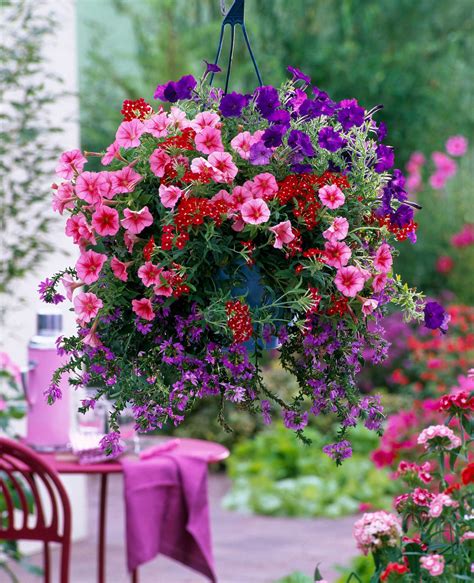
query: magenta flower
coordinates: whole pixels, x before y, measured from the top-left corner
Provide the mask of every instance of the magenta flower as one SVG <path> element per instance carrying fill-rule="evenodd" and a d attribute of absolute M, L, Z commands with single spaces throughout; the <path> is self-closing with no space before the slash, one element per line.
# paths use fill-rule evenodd
<path fill-rule="evenodd" d="M 261 199 L 251 199 L 244 203 L 241 208 L 240 211 L 244 222 L 250 224 L 255 224 L 255 225 L 267 222 L 270 217 L 270 211 L 266 203 Z"/>
<path fill-rule="evenodd" d="M 339 241 L 345 239 L 348 233 L 349 227 L 349 223 L 347 219 L 342 217 L 336 217 L 330 227 L 324 231 L 322 234 L 324 238 L 330 241 Z"/>
<path fill-rule="evenodd" d="M 146 287 L 150 287 L 160 283 L 160 275 L 163 270 L 162 268 L 158 266 L 153 264 L 152 262 L 148 261 L 138 269 L 138 275 L 141 280 Z"/>
<path fill-rule="evenodd" d="M 132 300 L 132 309 L 135 314 L 141 318 L 148 321 L 152 321 L 155 316 L 152 304 L 150 299 L 147 298 L 143 298 L 139 300 L 136 299 Z"/>
<path fill-rule="evenodd" d="M 196 134 L 195 139 L 196 150 L 205 154 L 210 154 L 214 152 L 224 152 L 224 147 L 222 141 L 221 134 L 220 130 L 219 130 L 214 127 L 210 127 L 208 126 L 201 130 Z"/>
<path fill-rule="evenodd" d="M 85 201 L 95 205 L 101 203 L 102 197 L 107 191 L 108 185 L 103 172 L 90 172 L 86 171 L 79 175 L 76 182 L 75 190 L 78 197 Z"/>
<path fill-rule="evenodd" d="M 281 249 L 283 245 L 291 242 L 295 237 L 295 235 L 292 230 L 291 222 L 289 220 L 281 222 L 274 226 L 269 229 L 276 236 L 273 245 L 274 248 Z"/>
<path fill-rule="evenodd" d="M 102 165 L 106 166 L 110 164 L 114 159 L 121 159 L 120 151 L 120 147 L 115 141 L 107 147 L 105 155 L 101 159 Z"/>
<path fill-rule="evenodd" d="M 84 292 L 77 295 L 74 299 L 74 310 L 82 326 L 95 318 L 103 304 L 102 300 L 93 293 L 88 292 L 84 293 Z"/>
<path fill-rule="evenodd" d="M 67 180 L 71 180 L 75 175 L 81 173 L 87 160 L 79 149 L 74 149 L 74 150 L 63 152 L 60 157 L 58 166 L 56 168 L 56 173 L 61 177 Z"/>
<path fill-rule="evenodd" d="M 112 257 L 111 262 L 111 268 L 113 273 L 116 278 L 124 282 L 128 280 L 128 275 L 127 270 L 130 263 L 125 263 L 121 261 L 116 257 Z"/>
<path fill-rule="evenodd" d="M 104 236 L 114 236 L 118 231 L 120 226 L 119 221 L 119 214 L 116 210 L 107 206 L 101 206 L 96 208 L 96 209 L 92 216 L 92 226 L 99 235 Z"/>
<path fill-rule="evenodd" d="M 373 290 L 377 293 L 378 293 L 384 290 L 386 286 L 387 281 L 387 277 L 386 273 L 381 273 L 376 275 L 375 274 L 372 284 Z"/>
<path fill-rule="evenodd" d="M 79 278 L 87 285 L 91 284 L 98 280 L 101 271 L 103 266 L 107 260 L 107 255 L 98 253 L 92 250 L 90 250 L 82 253 L 76 263 L 76 271 Z"/>
<path fill-rule="evenodd" d="M 459 157 L 463 157 L 466 153 L 468 148 L 468 139 L 461 135 L 455 135 L 457 136 L 452 136 L 447 140 L 446 145 L 446 152 L 452 156 Z"/>
<path fill-rule="evenodd" d="M 181 189 L 175 186 L 166 186 L 165 184 L 161 184 L 159 188 L 159 193 L 160 199 L 163 205 L 167 208 L 174 208 L 176 204 L 181 197 L 185 193 Z"/>
<path fill-rule="evenodd" d="M 137 147 L 140 145 L 140 138 L 144 131 L 144 123 L 137 119 L 133 119 L 130 121 L 126 121 L 121 123 L 116 133 L 116 143 L 117 145 L 126 149 Z"/>
<path fill-rule="evenodd" d="M 452 177 L 456 174 L 457 170 L 457 163 L 448 156 L 442 152 L 438 152 L 434 151 L 431 156 L 436 168 L 436 173 L 443 175 L 446 179 Z"/>
<path fill-rule="evenodd" d="M 326 185 L 318 190 L 318 195 L 322 203 L 330 209 L 333 210 L 343 205 L 345 201 L 345 197 L 343 193 L 338 186 L 334 184 L 335 185 Z"/>
<path fill-rule="evenodd" d="M 134 191 L 136 186 L 143 178 L 143 177 L 129 166 L 126 166 L 120 170 L 113 173 L 112 176 L 112 183 L 114 194 L 121 193 L 129 193 Z"/>
<path fill-rule="evenodd" d="M 342 242 L 336 241 L 327 241 L 325 244 L 324 257 L 324 261 L 326 264 L 339 269 L 347 265 L 351 257 L 352 253 L 350 247 L 346 244 Z"/>
<path fill-rule="evenodd" d="M 156 177 L 162 178 L 165 174 L 166 168 L 171 162 L 171 158 L 162 148 L 156 148 L 149 158 L 150 169 Z"/>
<path fill-rule="evenodd" d="M 149 226 L 153 224 L 153 217 L 150 212 L 147 206 L 145 206 L 139 211 L 133 211 L 128 208 L 124 209 L 124 217 L 121 221 L 122 226 L 130 233 L 136 235 L 142 231 Z"/>
<path fill-rule="evenodd" d="M 354 266 L 347 266 L 339 269 L 336 275 L 334 282 L 338 290 L 346 297 L 354 297 L 364 288 L 365 280 L 363 272 L 358 268 Z"/>
<path fill-rule="evenodd" d="M 393 261 L 392 256 L 389 244 L 383 243 L 377 250 L 375 254 L 373 265 L 376 270 L 382 273 L 387 273 L 391 270 Z"/>

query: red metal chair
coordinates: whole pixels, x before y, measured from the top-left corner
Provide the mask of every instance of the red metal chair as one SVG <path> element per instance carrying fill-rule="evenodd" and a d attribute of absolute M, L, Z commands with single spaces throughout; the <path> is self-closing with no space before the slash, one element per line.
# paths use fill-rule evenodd
<path fill-rule="evenodd" d="M 51 570 L 50 565 L 49 542 L 61 544 L 60 583 L 68 583 L 71 540 L 71 512 L 69 498 L 56 472 L 49 466 L 31 449 L 13 440 L 0 437 L 0 496 L 4 498 L 4 512 L 0 514 L 0 540 L 35 540 L 43 542 L 44 571 L 44 581 L 49 583 Z"/>

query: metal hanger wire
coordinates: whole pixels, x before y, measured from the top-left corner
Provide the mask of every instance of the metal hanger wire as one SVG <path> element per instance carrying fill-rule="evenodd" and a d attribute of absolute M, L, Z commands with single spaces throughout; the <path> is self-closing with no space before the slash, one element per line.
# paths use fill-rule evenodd
<path fill-rule="evenodd" d="M 231 28 L 230 48 L 226 74 L 225 86 L 224 93 L 228 92 L 235 42 L 235 29 L 237 25 L 240 25 L 245 42 L 252 61 L 259 84 L 259 87 L 263 85 L 259 69 L 251 47 L 245 25 L 244 14 L 245 0 L 235 0 L 227 13 L 226 12 L 225 0 L 220 0 L 221 10 L 225 16 L 222 24 L 217 52 L 214 64 L 217 65 L 221 54 L 225 28 L 228 24 Z M 214 72 L 210 77 L 210 84 L 212 85 L 214 77 Z"/>

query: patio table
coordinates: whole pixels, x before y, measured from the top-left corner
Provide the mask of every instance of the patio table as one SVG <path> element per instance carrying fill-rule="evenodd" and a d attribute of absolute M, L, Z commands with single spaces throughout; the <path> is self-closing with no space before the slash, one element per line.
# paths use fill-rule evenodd
<path fill-rule="evenodd" d="M 80 464 L 77 457 L 73 453 L 61 452 L 39 454 L 42 458 L 60 474 L 73 474 L 96 475 L 100 476 L 99 516 L 98 521 L 99 526 L 97 556 L 97 583 L 105 583 L 106 559 L 106 519 L 108 474 L 119 474 L 124 471 L 120 460 L 114 460 L 96 463 Z M 188 438 L 179 438 L 178 445 L 172 449 L 173 453 L 179 453 L 204 459 L 210 464 L 225 460 L 229 455 L 228 449 L 217 443 L 203 440 Z M 167 438 L 155 437 L 144 437 L 140 436 L 140 448 L 142 452 L 150 447 L 167 442 Z M 131 574 L 131 583 L 138 583 L 138 570 L 134 570 Z M 123 457 L 138 459 L 136 455 L 126 453 Z"/>

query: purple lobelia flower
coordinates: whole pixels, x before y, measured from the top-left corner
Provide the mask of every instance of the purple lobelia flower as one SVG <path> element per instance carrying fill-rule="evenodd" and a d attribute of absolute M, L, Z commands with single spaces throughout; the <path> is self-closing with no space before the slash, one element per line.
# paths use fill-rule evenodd
<path fill-rule="evenodd" d="M 295 430 L 296 431 L 301 430 L 305 428 L 308 422 L 308 412 L 299 413 L 295 411 L 289 410 L 284 410 L 282 413 L 284 424 L 286 428 Z"/>
<path fill-rule="evenodd" d="M 187 75 L 176 81 L 170 81 L 166 84 L 158 85 L 154 94 L 154 99 L 158 99 L 162 101 L 172 102 L 173 103 L 179 100 L 183 100 L 190 99 L 193 91 L 197 83 L 196 79 L 191 75 Z"/>
<path fill-rule="evenodd" d="M 441 305 L 438 302 L 432 301 L 426 303 L 424 309 L 424 321 L 427 328 L 435 330 L 439 328 L 441 332 L 446 333 L 448 328 L 448 325 L 450 317 Z"/>
<path fill-rule="evenodd" d="M 247 97 L 241 94 L 233 92 L 223 96 L 220 103 L 220 111 L 223 116 L 227 118 L 230 117 L 239 117 L 242 113 L 243 108 L 247 105 L 248 101 Z"/>
<path fill-rule="evenodd" d="M 327 445 L 323 447 L 323 452 L 333 459 L 338 463 L 345 459 L 352 457 L 352 449 L 350 444 L 348 440 L 344 440 L 339 442 Z"/>
<path fill-rule="evenodd" d="M 249 156 L 249 161 L 251 164 L 256 166 L 261 165 L 268 165 L 273 154 L 273 150 L 271 148 L 267 148 L 261 140 L 251 146 Z"/>
<path fill-rule="evenodd" d="M 105 454 L 109 456 L 118 456 L 125 450 L 120 440 L 120 433 L 115 432 L 111 432 L 103 437 L 99 443 L 100 447 Z"/>
<path fill-rule="evenodd" d="M 264 86 L 257 88 L 254 94 L 255 96 L 256 107 L 263 117 L 268 119 L 268 118 L 275 110 L 279 108 L 280 104 L 278 95 L 278 91 L 272 86 Z"/>
<path fill-rule="evenodd" d="M 288 144 L 293 150 L 296 155 L 302 157 L 311 157 L 315 155 L 315 152 L 309 136 L 306 133 L 299 130 L 291 130 L 288 140 Z M 299 159 L 294 161 L 297 162 L 302 161 Z"/>
<path fill-rule="evenodd" d="M 365 112 L 363 108 L 359 106 L 357 100 L 353 99 L 348 100 L 344 100 L 339 103 L 339 109 L 337 115 L 338 120 L 341 124 L 344 130 L 347 131 L 355 126 L 357 127 L 361 126 L 364 121 Z"/>
<path fill-rule="evenodd" d="M 293 76 L 293 80 L 296 81 L 300 80 L 307 84 L 311 83 L 311 78 L 296 67 L 288 66 L 287 69 Z"/>
<path fill-rule="evenodd" d="M 270 425 L 272 421 L 271 414 L 271 405 L 269 401 L 267 400 L 262 400 L 261 403 L 261 410 L 263 421 L 265 425 Z"/>
<path fill-rule="evenodd" d="M 346 146 L 347 142 L 338 132 L 331 127 L 328 126 L 321 129 L 318 134 L 318 143 L 320 147 L 327 150 L 331 152 L 335 152 Z"/>
<path fill-rule="evenodd" d="M 61 389 L 55 384 L 53 383 L 52 382 L 44 392 L 44 396 L 48 404 L 51 405 L 55 403 L 58 400 L 62 399 L 62 394 Z"/>
<path fill-rule="evenodd" d="M 394 153 L 391 147 L 381 144 L 377 146 L 376 153 L 377 161 L 374 168 L 377 173 L 381 173 L 388 170 L 393 166 L 394 162 Z"/>

